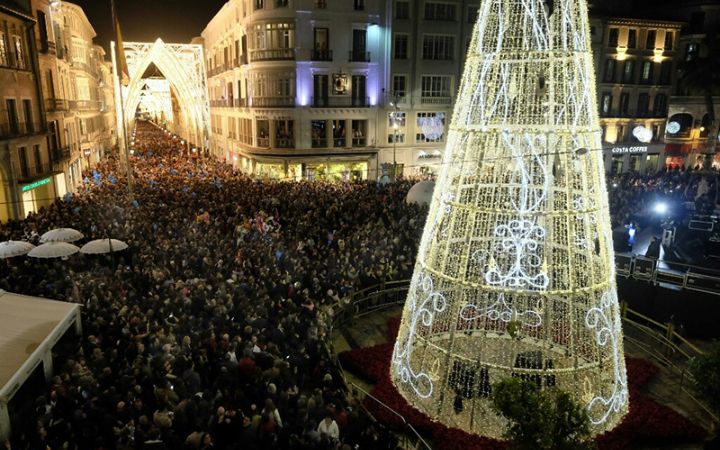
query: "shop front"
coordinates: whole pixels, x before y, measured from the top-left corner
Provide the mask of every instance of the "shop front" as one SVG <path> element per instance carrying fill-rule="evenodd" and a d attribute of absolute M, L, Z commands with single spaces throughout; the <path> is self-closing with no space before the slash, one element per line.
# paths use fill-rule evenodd
<path fill-rule="evenodd" d="M 54 202 L 58 195 L 55 186 L 56 174 L 48 177 L 36 180 L 26 184 L 19 184 L 20 199 L 22 204 L 22 210 L 25 217 L 31 213 L 39 210 L 40 208 L 49 206 Z"/>
<path fill-rule="evenodd" d="M 649 144 L 630 143 L 626 144 L 618 144 L 604 148 L 604 155 L 607 174 L 618 175 L 625 172 L 632 172 L 645 174 L 650 173 L 654 173 L 661 169 L 659 162 L 664 151 L 664 144 Z"/>
<path fill-rule="evenodd" d="M 267 158 L 248 160 L 250 163 L 247 172 L 253 174 L 255 178 L 273 180 L 290 180 L 294 181 L 307 180 L 318 180 L 334 182 L 350 182 L 368 180 L 369 161 L 368 157 L 347 157 L 345 158 L 304 158 L 300 159 L 290 158 L 279 158 L 275 159 Z"/>
<path fill-rule="evenodd" d="M 413 167 L 408 176 L 422 178 L 432 178 L 437 176 L 440 170 L 442 163 L 442 151 L 438 149 L 415 149 L 413 152 Z"/>

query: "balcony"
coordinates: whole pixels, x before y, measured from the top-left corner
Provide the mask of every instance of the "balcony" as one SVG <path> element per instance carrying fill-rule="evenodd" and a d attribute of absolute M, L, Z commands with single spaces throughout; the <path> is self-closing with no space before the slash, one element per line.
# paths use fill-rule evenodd
<path fill-rule="evenodd" d="M 352 140 L 352 146 L 355 147 L 365 147 L 366 145 L 367 139 L 366 137 L 362 137 L 358 136 L 360 137 L 353 137 Z"/>
<path fill-rule="evenodd" d="M 18 183 L 26 183 L 34 180 L 38 178 L 44 177 L 52 174 L 52 168 L 50 164 L 42 164 L 37 166 L 28 166 L 23 169 L 22 166 L 16 167 L 16 171 L 18 178 Z"/>
<path fill-rule="evenodd" d="M 312 97 L 311 102 L 311 106 L 315 108 L 322 107 L 370 107 L 369 97 L 338 96 L 340 97 Z"/>
<path fill-rule="evenodd" d="M 47 112 L 68 111 L 69 109 L 69 101 L 64 99 L 50 98 L 45 100 L 46 108 Z"/>
<path fill-rule="evenodd" d="M 270 144 L 269 141 L 269 137 L 259 137 L 257 138 L 258 142 L 258 147 L 267 148 L 269 148 Z"/>
<path fill-rule="evenodd" d="M 245 98 L 237 98 L 233 100 L 233 106 L 237 108 L 242 107 L 247 107 L 248 105 L 247 99 Z"/>
<path fill-rule="evenodd" d="M 366 52 L 353 50 L 349 52 L 349 57 L 348 61 L 351 62 L 370 62 L 371 58 L 370 57 L 370 52 Z"/>
<path fill-rule="evenodd" d="M 423 105 L 452 105 L 452 96 L 422 96 L 420 99 L 420 103 Z"/>
<path fill-rule="evenodd" d="M 71 150 L 69 146 L 64 147 L 52 149 L 52 155 L 54 163 L 59 163 L 66 160 L 69 160 L 71 156 Z"/>
<path fill-rule="evenodd" d="M 12 138 L 31 135 L 38 133 L 42 131 L 42 127 L 40 123 L 34 123 L 17 122 L 13 123 L 0 123 L 0 138 Z"/>
<path fill-rule="evenodd" d="M 323 138 L 313 138 L 311 144 L 312 148 L 325 148 L 328 146 L 328 142 L 327 138 L 321 137 Z"/>
<path fill-rule="evenodd" d="M 333 54 L 332 50 L 324 50 L 314 49 L 316 50 L 312 50 L 311 56 L 311 60 L 316 61 L 332 61 L 333 59 Z"/>
<path fill-rule="evenodd" d="M 250 58 L 253 62 L 256 61 L 265 61 L 288 60 L 295 60 L 295 50 L 290 48 L 284 48 L 282 49 L 274 49 L 252 50 L 250 52 Z"/>
<path fill-rule="evenodd" d="M 77 100 L 75 101 L 69 101 L 69 106 L 71 110 L 86 111 L 100 111 L 103 105 L 101 101 L 91 100 Z"/>
<path fill-rule="evenodd" d="M 295 97 L 250 97 L 250 106 L 255 107 L 295 107 Z"/>
<path fill-rule="evenodd" d="M 282 137 L 276 137 L 276 147 L 279 148 L 294 148 L 294 139 L 291 137 L 284 138 Z"/>

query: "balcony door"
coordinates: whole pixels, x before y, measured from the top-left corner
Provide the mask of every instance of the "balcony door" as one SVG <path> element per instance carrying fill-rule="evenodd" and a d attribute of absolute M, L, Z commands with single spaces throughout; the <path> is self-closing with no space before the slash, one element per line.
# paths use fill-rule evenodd
<path fill-rule="evenodd" d="M 353 106 L 366 106 L 366 76 L 362 75 L 352 75 L 352 102 Z"/>
<path fill-rule="evenodd" d="M 327 106 L 328 102 L 329 79 L 327 74 L 315 74 L 313 78 L 314 82 L 313 99 L 314 106 Z"/>
<path fill-rule="evenodd" d="M 313 59 L 318 60 L 329 60 L 329 28 L 314 28 L 314 52 Z"/>
<path fill-rule="evenodd" d="M 367 48 L 367 33 L 365 29 L 354 29 L 353 32 L 353 45 L 352 43 L 353 60 L 357 61 L 365 59 Z"/>

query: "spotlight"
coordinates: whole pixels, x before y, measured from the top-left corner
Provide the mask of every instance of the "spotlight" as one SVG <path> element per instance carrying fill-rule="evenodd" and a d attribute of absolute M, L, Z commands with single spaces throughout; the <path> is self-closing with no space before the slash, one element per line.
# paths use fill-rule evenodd
<path fill-rule="evenodd" d="M 656 214 L 666 214 L 668 211 L 668 206 L 666 203 L 662 202 L 657 202 L 654 206 L 653 208 Z"/>

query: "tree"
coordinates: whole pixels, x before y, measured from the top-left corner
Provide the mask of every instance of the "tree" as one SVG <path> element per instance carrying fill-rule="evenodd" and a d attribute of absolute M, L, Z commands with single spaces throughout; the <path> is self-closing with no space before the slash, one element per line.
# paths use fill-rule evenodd
<path fill-rule="evenodd" d="M 715 341 L 709 351 L 693 359 L 690 365 L 690 371 L 693 377 L 694 387 L 699 397 L 703 399 L 707 404 L 716 414 L 720 414 L 720 342 Z"/>
<path fill-rule="evenodd" d="M 495 384 L 494 389 L 492 408 L 499 414 L 505 417 L 510 422 L 506 435 L 519 450 L 587 450 L 596 448 L 591 439 L 590 421 L 586 410 L 573 401 L 569 394 L 557 389 L 540 390 L 535 383 L 524 381 L 519 378 L 510 378 Z"/>

